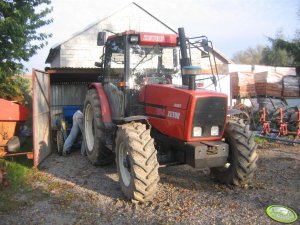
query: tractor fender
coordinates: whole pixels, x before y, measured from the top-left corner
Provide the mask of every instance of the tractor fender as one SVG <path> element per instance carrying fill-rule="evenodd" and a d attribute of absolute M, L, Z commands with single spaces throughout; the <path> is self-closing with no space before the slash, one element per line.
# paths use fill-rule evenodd
<path fill-rule="evenodd" d="M 102 84 L 100 83 L 92 83 L 89 85 L 89 89 L 93 89 L 93 88 L 97 91 L 101 107 L 102 116 L 102 120 L 104 124 L 110 124 L 112 123 L 111 112 L 107 96 L 105 92 Z"/>
<path fill-rule="evenodd" d="M 148 123 L 148 117 L 146 116 L 129 116 L 131 117 L 126 117 L 123 119 L 125 122 L 140 121 L 146 121 L 144 122 Z"/>
<path fill-rule="evenodd" d="M 123 122 L 127 123 L 134 122 L 139 122 L 145 124 L 146 124 L 147 129 L 148 128 L 151 128 L 151 125 L 150 124 L 147 116 L 139 115 L 135 116 L 132 116 L 123 118 Z"/>

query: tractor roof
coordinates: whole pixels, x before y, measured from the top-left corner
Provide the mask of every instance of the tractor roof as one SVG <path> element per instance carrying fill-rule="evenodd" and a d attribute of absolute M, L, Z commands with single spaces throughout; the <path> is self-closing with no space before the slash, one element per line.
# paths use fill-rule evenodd
<path fill-rule="evenodd" d="M 137 37 L 139 45 L 154 45 L 158 44 L 162 46 L 174 47 L 177 46 L 177 39 L 178 35 L 176 34 L 155 33 L 149 32 L 136 32 L 132 30 L 128 30 L 119 34 L 115 34 L 108 37 L 108 40 L 110 40 L 116 37 L 121 36 L 125 36 L 129 35 L 132 37 Z"/>

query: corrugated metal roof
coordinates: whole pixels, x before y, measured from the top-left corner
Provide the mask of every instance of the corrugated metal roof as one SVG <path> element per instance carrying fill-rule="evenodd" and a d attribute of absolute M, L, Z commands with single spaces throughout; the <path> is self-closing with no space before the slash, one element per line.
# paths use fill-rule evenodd
<path fill-rule="evenodd" d="M 46 72 L 50 75 L 50 80 L 55 83 L 60 82 L 96 82 L 98 81 L 98 77 L 103 74 L 104 70 L 105 69 L 99 68 L 81 68 L 83 67 L 77 68 L 73 67 L 53 68 L 48 68 L 50 67 L 46 68 Z"/>
<path fill-rule="evenodd" d="M 94 72 L 96 73 L 101 72 L 105 69 L 94 67 L 47 67 L 45 68 L 46 72 L 51 73 L 70 73 L 68 72 L 75 73 L 90 72 Z"/>

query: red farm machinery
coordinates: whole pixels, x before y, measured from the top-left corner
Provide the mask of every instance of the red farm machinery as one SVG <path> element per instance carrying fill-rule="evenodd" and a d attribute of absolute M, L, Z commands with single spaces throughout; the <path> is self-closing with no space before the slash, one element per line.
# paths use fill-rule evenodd
<path fill-rule="evenodd" d="M 106 32 L 98 32 L 98 45 L 104 47 L 100 62 L 95 64 L 104 69 L 104 73 L 99 76 L 99 82 L 90 84 L 86 96 L 84 104 L 84 112 L 83 136 L 87 147 L 86 151 L 88 159 L 95 165 L 104 165 L 116 160 L 121 188 L 127 198 L 137 201 L 144 202 L 152 198 L 156 192 L 159 179 L 158 167 L 166 165 L 187 164 L 197 168 L 211 168 L 211 172 L 221 183 L 240 185 L 250 183 L 256 168 L 257 155 L 254 135 L 244 121 L 238 117 L 239 111 L 228 109 L 228 96 L 222 93 L 197 87 L 196 82 L 201 72 L 200 66 L 192 65 L 194 51 L 205 57 L 211 55 L 211 43 L 206 37 L 186 38 L 183 28 L 178 28 L 178 34 L 165 34 L 129 31 L 113 35 L 106 38 Z M 182 79 L 182 85 L 173 84 L 176 78 Z M 215 84 L 216 78 L 212 75 L 208 78 Z"/>
<path fill-rule="evenodd" d="M 9 101 L 4 99 L 0 99 L 0 106 L 1 110 L 0 115 L 0 157 L 6 156 L 11 155 L 9 156 L 24 154 L 30 154 L 27 156 L 31 157 L 33 153 L 19 153 L 20 147 L 20 141 L 18 135 L 20 127 L 28 118 L 29 111 L 28 108 L 13 101 Z"/>

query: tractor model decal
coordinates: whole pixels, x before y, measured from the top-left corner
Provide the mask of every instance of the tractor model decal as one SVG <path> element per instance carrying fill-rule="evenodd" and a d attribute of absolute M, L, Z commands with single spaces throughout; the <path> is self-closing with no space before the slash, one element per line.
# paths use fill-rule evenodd
<path fill-rule="evenodd" d="M 174 119 L 178 119 L 179 121 L 180 117 L 180 112 L 168 111 L 168 113 L 167 117 L 174 118 Z"/>

